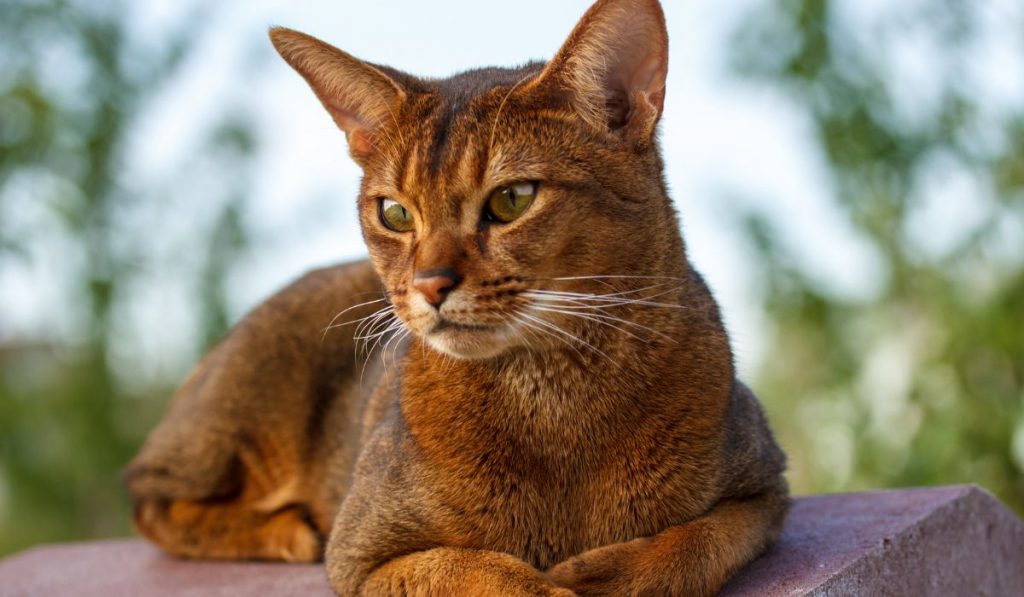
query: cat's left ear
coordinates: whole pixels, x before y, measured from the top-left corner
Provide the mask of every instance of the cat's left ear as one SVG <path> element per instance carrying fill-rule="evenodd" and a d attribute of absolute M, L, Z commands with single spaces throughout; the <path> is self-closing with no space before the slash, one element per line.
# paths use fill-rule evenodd
<path fill-rule="evenodd" d="M 636 143 L 646 143 L 652 136 L 663 109 L 668 61 L 668 39 L 663 11 L 658 0 L 599 0 L 585 14 L 557 54 L 531 86 L 548 86 L 568 95 L 568 99 L 581 118 L 591 126 L 615 132 Z"/>

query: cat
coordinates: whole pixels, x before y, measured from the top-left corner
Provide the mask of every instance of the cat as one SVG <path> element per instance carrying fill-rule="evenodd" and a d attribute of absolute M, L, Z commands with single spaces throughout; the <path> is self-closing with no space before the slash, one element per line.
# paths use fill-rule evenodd
<path fill-rule="evenodd" d="M 664 104 L 669 40 L 658 0 L 600 0 L 587 11 L 552 61 L 513 68 L 484 68 L 433 81 L 362 61 L 306 34 L 275 27 L 269 34 L 280 55 L 303 77 L 346 136 L 351 157 L 364 169 L 357 207 L 370 259 L 311 272 L 254 310 L 203 358 L 125 473 L 139 532 L 170 553 L 192 558 L 324 561 L 331 584 L 340 595 L 710 595 L 778 538 L 789 503 L 784 459 L 753 393 L 736 379 L 730 347 L 715 301 L 686 256 L 678 219 L 666 190 L 656 132 Z"/>

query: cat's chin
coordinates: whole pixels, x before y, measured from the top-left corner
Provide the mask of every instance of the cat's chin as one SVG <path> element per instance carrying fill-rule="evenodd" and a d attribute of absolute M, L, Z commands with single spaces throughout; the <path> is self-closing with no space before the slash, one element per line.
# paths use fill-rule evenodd
<path fill-rule="evenodd" d="M 457 328 L 448 327 L 429 332 L 424 338 L 428 345 L 442 354 L 462 360 L 481 360 L 493 358 L 512 348 L 511 338 L 512 334 L 503 328 Z"/>

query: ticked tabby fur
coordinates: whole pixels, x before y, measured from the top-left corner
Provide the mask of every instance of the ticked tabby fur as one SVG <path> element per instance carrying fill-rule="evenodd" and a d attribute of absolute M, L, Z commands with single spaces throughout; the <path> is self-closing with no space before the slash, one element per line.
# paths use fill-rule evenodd
<path fill-rule="evenodd" d="M 728 340 L 710 291 L 686 258 L 679 223 L 666 190 L 656 134 L 664 103 L 668 40 L 658 0 L 600 0 L 587 12 L 553 60 L 514 68 L 485 68 L 434 81 L 362 61 L 311 37 L 279 27 L 269 34 L 280 55 L 303 76 L 347 137 L 351 155 L 365 171 L 357 204 L 371 260 L 314 271 L 274 296 L 243 319 L 196 367 L 126 473 L 139 531 L 168 552 L 192 558 L 324 560 L 332 586 L 341 595 L 714 595 L 735 571 L 764 551 L 778 536 L 788 505 L 783 459 L 754 395 L 736 379 Z"/>

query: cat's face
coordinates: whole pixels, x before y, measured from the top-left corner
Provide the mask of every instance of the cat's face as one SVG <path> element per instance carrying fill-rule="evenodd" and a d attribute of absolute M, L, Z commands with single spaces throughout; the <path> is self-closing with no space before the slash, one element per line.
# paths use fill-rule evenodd
<path fill-rule="evenodd" d="M 585 328 L 605 316 L 581 295 L 612 296 L 638 286 L 616 282 L 651 272 L 660 253 L 674 250 L 676 222 L 661 183 L 660 160 L 651 137 L 662 105 L 666 56 L 664 41 L 638 53 L 634 47 L 592 47 L 584 44 L 588 30 L 619 24 L 621 5 L 640 3 L 656 12 L 645 25 L 664 31 L 656 1 L 609 0 L 594 6 L 556 59 L 547 65 L 473 71 L 441 81 L 425 81 L 360 62 L 304 35 L 275 41 L 284 56 L 306 77 L 348 136 L 352 154 L 365 170 L 358 204 L 362 229 L 373 261 L 384 282 L 394 312 L 404 325 L 436 350 L 460 358 L 488 358 L 519 346 L 535 349 L 583 341 Z M 584 93 L 573 87 L 587 84 L 572 67 L 590 54 L 589 75 L 597 63 L 613 69 Z M 352 76 L 369 87 L 354 94 Z M 329 60 L 326 67 L 309 66 L 317 59 Z M 609 44 L 606 29 L 595 43 Z M 383 104 L 368 98 L 385 96 Z"/>
<path fill-rule="evenodd" d="M 544 300 L 536 291 L 575 291 L 586 283 L 562 278 L 632 272 L 641 256 L 630 255 L 647 220 L 665 216 L 650 199 L 657 182 L 625 174 L 633 188 L 601 180 L 617 168 L 607 162 L 638 161 L 612 139 L 595 134 L 569 114 L 532 105 L 530 96 L 504 101 L 512 84 L 524 77 L 524 71 L 491 72 L 492 81 L 507 81 L 468 99 L 460 110 L 451 105 L 459 101 L 450 88 L 461 86 L 458 80 L 409 99 L 400 115 L 401 137 L 394 135 L 366 165 L 359 206 L 364 237 L 397 314 L 408 327 L 441 352 L 461 357 L 486 357 L 527 342 L 545 344 L 554 339 L 535 328 L 559 313 L 538 310 L 560 304 Z"/>

